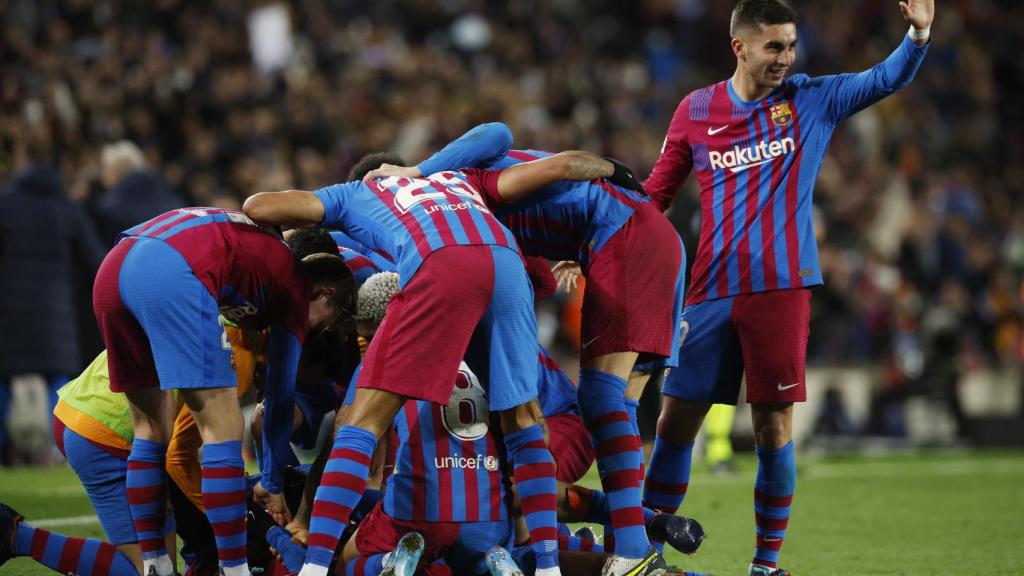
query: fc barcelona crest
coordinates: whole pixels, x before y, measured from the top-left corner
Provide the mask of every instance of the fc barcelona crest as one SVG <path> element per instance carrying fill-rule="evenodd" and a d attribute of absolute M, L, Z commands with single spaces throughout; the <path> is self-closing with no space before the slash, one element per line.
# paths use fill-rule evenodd
<path fill-rule="evenodd" d="M 773 123 L 778 126 L 786 126 L 792 121 L 793 115 L 788 103 L 789 102 L 783 102 L 770 107 L 770 116 Z"/>

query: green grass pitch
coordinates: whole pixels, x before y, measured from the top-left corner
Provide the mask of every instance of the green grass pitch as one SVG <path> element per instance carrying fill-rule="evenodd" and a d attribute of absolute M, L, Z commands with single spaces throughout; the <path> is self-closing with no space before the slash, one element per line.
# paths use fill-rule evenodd
<path fill-rule="evenodd" d="M 781 564 L 798 576 L 859 575 L 1024 575 L 1024 453 L 966 453 L 820 460 L 801 459 L 797 491 Z M 699 519 L 709 535 L 701 550 L 691 558 L 670 553 L 669 561 L 685 569 L 722 575 L 744 575 L 752 552 L 753 530 L 752 493 L 754 461 L 746 458 L 735 476 L 721 478 L 698 472 L 693 476 L 683 513 Z M 101 527 L 91 519 L 92 509 L 73 473 L 65 467 L 51 469 L 0 471 L 0 498 L 31 520 L 45 520 L 54 531 L 102 538 Z M 0 568 L 1 574 L 32 576 L 53 573 L 27 559 L 15 559 Z M 596 486 L 596 475 L 592 471 L 587 484 Z"/>

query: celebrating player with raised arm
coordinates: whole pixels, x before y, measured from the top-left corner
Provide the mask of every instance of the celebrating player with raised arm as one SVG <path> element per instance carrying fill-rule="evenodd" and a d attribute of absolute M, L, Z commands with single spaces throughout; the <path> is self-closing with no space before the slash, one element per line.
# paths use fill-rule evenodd
<path fill-rule="evenodd" d="M 645 489 L 645 504 L 673 512 L 682 502 L 687 489 L 692 443 L 712 403 L 735 404 L 742 374 L 746 370 L 747 399 L 752 405 L 759 468 L 755 488 L 756 545 L 750 575 L 787 575 L 776 563 L 786 530 L 797 475 L 791 436 L 793 403 L 805 400 L 805 358 L 809 327 L 810 287 L 822 284 L 812 220 L 812 190 L 830 137 L 838 122 L 908 85 L 926 55 L 934 0 L 908 0 L 898 4 L 911 29 L 892 55 L 865 72 L 812 78 L 802 74 L 786 78 L 797 52 L 796 14 L 783 0 L 741 0 L 733 9 L 730 33 L 737 66 L 732 78 L 696 91 L 683 98 L 670 124 L 663 151 L 644 187 L 661 209 L 665 209 L 688 174 L 694 170 L 701 190 L 702 228 L 683 319 L 684 338 L 680 354 L 680 368 L 671 372 L 663 388 L 663 407 Z"/>

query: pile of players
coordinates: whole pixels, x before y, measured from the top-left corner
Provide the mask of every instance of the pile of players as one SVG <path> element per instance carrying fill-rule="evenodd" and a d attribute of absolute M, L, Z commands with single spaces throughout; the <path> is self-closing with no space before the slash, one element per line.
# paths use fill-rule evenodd
<path fill-rule="evenodd" d="M 775 564 L 787 527 L 795 480 L 791 425 L 792 403 L 802 401 L 810 287 L 821 283 L 810 211 L 813 182 L 832 128 L 844 118 L 909 83 L 926 53 L 933 1 L 900 3 L 912 29 L 893 55 L 867 72 L 814 79 L 786 76 L 796 50 L 795 14 L 780 0 L 742 0 L 733 12 L 732 46 L 738 62 L 734 78 L 696 91 L 680 103 L 655 170 L 642 187 L 627 167 L 587 152 L 512 150 L 512 134 L 501 124 L 480 125 L 417 166 L 387 155 L 369 155 L 354 168 L 349 181 L 316 190 L 260 193 L 248 199 L 242 212 L 205 208 L 173 210 L 124 232 L 103 263 L 94 286 L 94 308 L 108 351 L 61 393 L 56 438 L 87 489 L 111 542 L 66 537 L 33 527 L 6 506 L 0 510 L 0 561 L 23 554 L 65 573 L 172 576 L 181 565 L 191 573 L 408 574 L 593 574 L 629 576 L 675 572 L 660 555 L 663 542 L 692 554 L 704 538 L 698 523 L 674 515 L 687 491 L 693 438 L 712 402 L 735 403 L 743 370 L 753 411 L 759 468 L 755 491 L 756 548 L 749 575 L 786 576 Z M 579 379 L 575 388 L 538 345 L 533 300 L 584 277 Z M 684 312 L 685 251 L 662 211 L 693 168 L 702 189 L 703 231 Z M 637 400 L 653 374 L 667 372 L 658 435 L 646 479 L 636 416 Z M 256 424 L 261 474 L 247 478 L 242 459 L 243 421 L 237 396 L 252 382 L 263 394 Z M 333 435 L 312 467 L 300 472 L 290 444 L 312 445 L 322 417 L 338 403 L 338 384 L 348 383 Z M 562 521 L 606 524 L 604 541 L 567 533 Z M 340 231 L 341 251 L 321 234 L 297 232 L 289 238 L 301 259 L 284 242 L 279 230 L 318 228 Z M 603 492 L 574 486 L 595 459 Z M 180 561 L 173 556 L 175 523 L 187 545 Z"/>

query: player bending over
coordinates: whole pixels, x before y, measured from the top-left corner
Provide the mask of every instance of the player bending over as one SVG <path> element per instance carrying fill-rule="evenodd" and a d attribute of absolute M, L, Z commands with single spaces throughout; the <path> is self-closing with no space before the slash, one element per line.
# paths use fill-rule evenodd
<path fill-rule="evenodd" d="M 176 389 L 192 412 L 202 437 L 203 503 L 216 535 L 220 565 L 226 576 L 247 576 L 244 527 L 246 486 L 241 455 L 242 417 L 236 398 L 230 360 L 220 353 L 223 330 L 217 319 L 220 313 L 245 329 L 260 330 L 269 327 L 266 420 L 262 482 L 269 494 L 268 506 L 282 523 L 289 517 L 280 486 L 283 461 L 292 453 L 289 442 L 293 390 L 301 345 L 309 329 L 324 330 L 351 313 L 352 275 L 338 256 L 324 255 L 311 256 L 300 263 L 275 234 L 258 226 L 240 212 L 210 208 L 192 208 L 168 212 L 123 233 L 98 272 L 94 292 L 94 307 L 107 350 L 112 392 L 126 392 L 134 421 L 132 447 L 128 465 L 129 504 L 141 548 L 146 576 L 172 576 L 173 570 L 163 538 L 166 490 L 163 469 L 176 405 L 170 391 Z"/>

